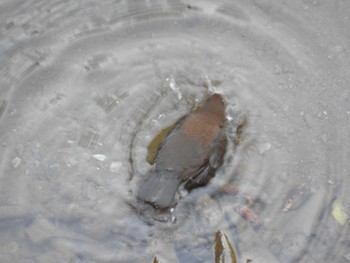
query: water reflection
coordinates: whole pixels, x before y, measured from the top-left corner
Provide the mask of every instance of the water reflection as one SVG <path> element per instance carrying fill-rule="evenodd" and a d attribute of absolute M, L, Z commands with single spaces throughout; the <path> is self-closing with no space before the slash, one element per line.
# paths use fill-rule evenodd
<path fill-rule="evenodd" d="M 6 262 L 152 262 L 156 254 L 161 262 L 214 262 L 214 236 L 219 229 L 235 244 L 239 263 L 251 259 L 255 262 L 349 262 L 349 203 L 346 190 L 350 187 L 349 140 L 350 111 L 349 102 L 349 3 L 344 1 L 276 1 L 272 0 L 238 1 L 103 1 L 72 2 L 31 0 L 26 2 L 2 1 L 0 21 L 0 259 Z M 227 105 L 229 148 L 223 166 L 208 187 L 191 192 L 175 208 L 176 223 L 146 222 L 132 209 L 139 180 L 150 168 L 146 160 L 148 144 L 161 129 L 168 126 L 203 100 L 208 89 L 221 92 Z M 253 202 L 250 207 L 264 227 L 256 228 L 233 208 L 238 197 L 234 194 L 212 194 L 237 185 L 243 193 L 251 194 Z M 244 118 L 247 124 L 238 141 L 234 132 Z"/>

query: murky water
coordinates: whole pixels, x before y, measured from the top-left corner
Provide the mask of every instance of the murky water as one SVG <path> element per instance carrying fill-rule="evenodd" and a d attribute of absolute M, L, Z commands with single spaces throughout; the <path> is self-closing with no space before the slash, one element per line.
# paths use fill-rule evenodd
<path fill-rule="evenodd" d="M 267 0 L 243 1 L 43 1 L 35 0 L 21 1 L 3 0 L 0 5 L 0 262 L 152 262 L 155 255 L 163 262 L 214 262 L 214 240 L 217 229 L 224 231 L 235 246 L 240 263 L 250 259 L 256 262 L 350 262 L 349 202 L 350 144 L 350 2 L 338 0 L 271 1 Z M 222 93 L 226 101 L 228 121 L 227 132 L 231 139 L 223 166 L 208 186 L 191 192 L 178 204 L 173 215 L 176 223 L 148 222 L 133 210 L 138 183 L 151 166 L 145 160 L 149 143 L 159 130 L 171 124 L 203 100 L 209 89 Z M 233 208 L 237 199 L 235 194 L 214 195 L 212 190 L 229 184 L 239 185 L 242 191 L 253 196 L 252 209 L 262 226 L 257 229 Z M 247 121 L 235 149 L 235 130 L 242 120 Z"/>

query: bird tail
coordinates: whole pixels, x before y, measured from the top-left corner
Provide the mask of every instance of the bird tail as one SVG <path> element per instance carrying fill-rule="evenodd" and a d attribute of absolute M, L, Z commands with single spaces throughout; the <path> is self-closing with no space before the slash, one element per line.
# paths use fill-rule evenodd
<path fill-rule="evenodd" d="M 139 189 L 137 195 L 139 200 L 151 204 L 157 208 L 168 208 L 174 205 L 174 200 L 175 194 L 181 182 L 177 175 L 172 172 L 166 171 L 156 171 L 151 173 L 148 177 L 143 183 Z"/>

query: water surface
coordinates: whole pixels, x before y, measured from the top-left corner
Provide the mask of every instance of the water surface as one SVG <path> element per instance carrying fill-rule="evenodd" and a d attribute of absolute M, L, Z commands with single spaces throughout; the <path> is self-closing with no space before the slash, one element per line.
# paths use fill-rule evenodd
<path fill-rule="evenodd" d="M 257 262 L 350 262 L 349 214 L 350 132 L 350 3 L 346 1 L 320 1 L 316 0 L 290 1 L 265 0 L 245 1 L 102 1 L 18 1 L 2 0 L 0 6 L 0 262 L 152 262 L 155 255 L 163 262 L 214 262 L 214 241 L 216 230 L 223 230 L 234 244 L 240 263 L 250 259 Z M 224 164 L 208 187 L 193 191 L 178 204 L 173 215 L 174 223 L 148 222 L 133 210 L 138 183 L 151 166 L 146 161 L 147 145 L 157 133 L 191 110 L 204 99 L 209 90 L 223 93 L 227 108 L 227 132 L 230 142 Z M 257 228 L 233 209 L 238 200 L 234 194 L 213 195 L 213 190 L 233 185 L 240 185 L 242 191 L 250 194 L 255 198 L 251 207 L 263 227 Z M 245 125 L 236 148 L 236 129 L 244 120 Z"/>

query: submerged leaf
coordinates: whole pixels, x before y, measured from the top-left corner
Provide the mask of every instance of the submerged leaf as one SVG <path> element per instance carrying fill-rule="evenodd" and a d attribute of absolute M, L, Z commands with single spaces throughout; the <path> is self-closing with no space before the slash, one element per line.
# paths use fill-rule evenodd
<path fill-rule="evenodd" d="M 346 222 L 348 218 L 348 216 L 344 210 L 344 209 L 341 203 L 337 200 L 335 200 L 332 205 L 332 215 L 337 222 L 342 225 L 344 225 Z"/>
<path fill-rule="evenodd" d="M 236 255 L 232 245 L 229 240 L 227 236 L 222 231 L 218 231 L 216 234 L 215 239 L 215 263 L 236 263 L 237 261 L 236 259 Z"/>

